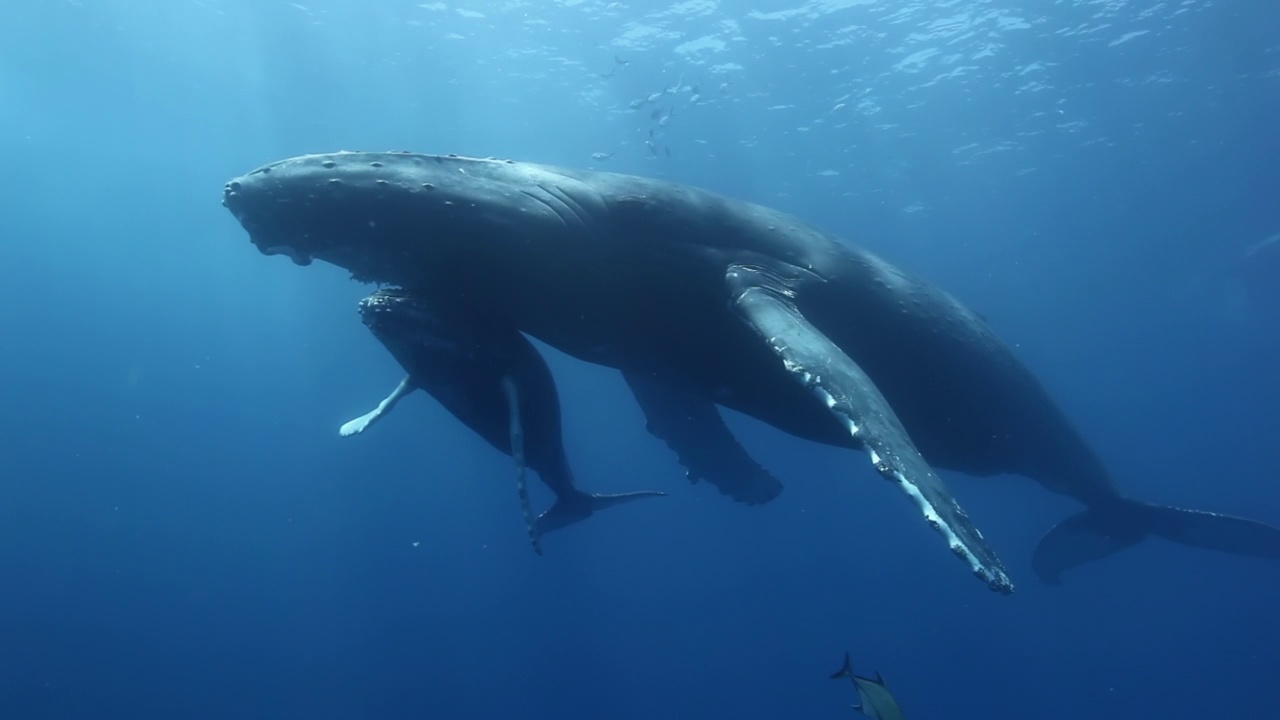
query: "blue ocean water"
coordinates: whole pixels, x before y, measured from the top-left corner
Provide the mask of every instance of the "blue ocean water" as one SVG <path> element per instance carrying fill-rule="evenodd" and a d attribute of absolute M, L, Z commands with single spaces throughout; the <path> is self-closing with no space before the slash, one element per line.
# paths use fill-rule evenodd
<path fill-rule="evenodd" d="M 943 476 L 1008 565 L 1019 591 L 999 597 L 968 576 L 903 498 L 855 453 L 802 442 L 740 415 L 728 421 L 787 490 L 767 506 L 738 506 L 705 483 L 693 485 L 645 422 L 615 371 L 582 364 L 542 345 L 561 388 L 568 450 L 580 483 L 593 491 L 664 489 L 671 496 L 614 509 L 546 538 L 543 558 L 528 546 L 509 462 L 420 393 L 367 435 L 340 439 L 337 426 L 369 409 L 398 382 L 402 371 L 359 322 L 354 303 L 369 291 L 336 268 L 262 257 L 218 201 L 223 182 L 260 164 L 297 154 L 352 149 L 461 153 L 611 170 L 692 184 L 790 211 L 937 283 L 983 314 L 1042 380 L 1106 461 L 1125 492 L 1140 498 L 1280 522 L 1275 414 L 1280 354 L 1280 168 L 1280 6 L 1259 2 L 894 3 L 881 0 L 395 2 L 391 0 L 10 0 L 0 12 L 0 433 L 0 718 L 838 718 L 851 716 L 852 686 L 827 679 L 848 649 L 860 674 L 882 673 L 910 718 L 1280 717 L 1277 564 L 1150 541 L 1044 586 L 1030 569 L 1035 541 L 1078 506 L 1022 478 Z"/>

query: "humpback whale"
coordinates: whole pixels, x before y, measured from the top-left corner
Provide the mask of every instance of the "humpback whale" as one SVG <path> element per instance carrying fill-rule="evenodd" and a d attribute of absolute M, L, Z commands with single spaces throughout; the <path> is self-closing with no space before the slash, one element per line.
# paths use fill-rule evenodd
<path fill-rule="evenodd" d="M 1033 564 L 1040 577 L 1055 583 L 1063 571 L 1157 535 L 1180 543 L 1246 555 L 1280 558 L 1280 529 L 1254 520 L 1143 503 L 1122 495 L 1098 456 L 1027 367 L 979 316 L 942 290 L 789 214 L 691 187 L 639 177 L 493 159 L 399 153 L 345 152 L 294 157 L 266 165 L 225 183 L 222 200 L 262 254 L 285 254 L 300 266 L 317 259 L 345 268 L 360 282 L 394 283 L 495 333 L 526 334 L 583 361 L 613 367 L 662 387 L 666 393 L 734 409 L 803 439 L 862 451 L 876 472 L 903 491 L 969 570 L 996 592 L 1014 589 L 996 553 L 933 470 L 934 466 L 973 475 L 1020 474 L 1085 506 L 1049 531 L 1034 551 Z"/>

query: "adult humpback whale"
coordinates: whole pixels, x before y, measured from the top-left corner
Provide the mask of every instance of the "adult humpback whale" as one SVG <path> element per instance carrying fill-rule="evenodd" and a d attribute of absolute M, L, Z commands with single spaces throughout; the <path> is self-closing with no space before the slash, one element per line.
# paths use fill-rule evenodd
<path fill-rule="evenodd" d="M 421 388 L 497 450 L 513 457 L 516 466 L 518 487 L 533 547 L 541 555 L 540 536 L 591 516 L 596 511 L 641 498 L 666 495 L 652 490 L 617 494 L 589 494 L 576 487 L 563 446 L 559 400 L 552 376 L 542 357 L 521 333 L 492 332 L 484 323 L 471 322 L 465 315 L 455 315 L 400 290 L 382 289 L 361 300 L 359 307 L 363 322 L 392 354 L 408 374 L 374 410 L 341 426 L 343 436 L 361 433 L 388 413 L 403 396 Z M 557 497 L 552 507 L 534 519 L 524 479 L 525 466 L 532 468 Z"/>
<path fill-rule="evenodd" d="M 291 158 L 262 167 L 226 184 L 223 199 L 263 254 L 287 254 L 300 266 L 318 258 L 348 269 L 357 280 L 395 283 L 439 306 L 456 308 L 494 332 L 525 333 L 580 359 L 621 369 L 667 388 L 743 412 L 802 438 L 866 451 L 876 471 L 904 490 L 974 573 L 997 591 L 1013 588 L 994 552 L 948 493 L 928 463 L 977 475 L 1016 472 L 1087 506 L 1051 530 L 1036 548 L 1034 563 L 1041 577 L 1054 581 L 1063 570 L 1136 543 L 1151 533 L 1190 545 L 1280 559 L 1280 530 L 1255 521 L 1141 503 L 1120 495 L 1101 462 L 1038 382 L 982 320 L 947 294 L 788 215 L 693 188 L 642 178 L 504 161 L 394 153 L 339 153 Z"/>

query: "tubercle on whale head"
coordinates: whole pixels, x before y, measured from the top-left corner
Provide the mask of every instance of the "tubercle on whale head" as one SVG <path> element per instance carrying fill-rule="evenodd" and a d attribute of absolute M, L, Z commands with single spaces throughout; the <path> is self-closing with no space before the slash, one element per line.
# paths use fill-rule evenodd
<path fill-rule="evenodd" d="M 427 369 L 428 374 L 441 362 L 460 362 L 468 364 L 482 360 L 478 350 L 477 337 L 471 326 L 455 314 L 445 312 L 430 299 L 401 288 L 382 288 L 359 301 L 358 307 L 363 323 L 391 352 L 406 368 Z"/>
<path fill-rule="evenodd" d="M 428 329 L 440 322 L 439 315 L 428 301 L 410 292 L 398 287 L 382 288 L 359 301 L 358 311 L 364 324 L 375 332 L 394 332 L 408 330 Z"/>
<path fill-rule="evenodd" d="M 496 237 L 504 227 L 514 234 L 520 220 L 511 213 L 513 189 L 494 168 L 502 162 L 402 153 L 339 153 L 294 157 L 266 165 L 225 183 L 221 201 L 248 232 L 252 242 L 264 255 L 284 254 L 301 266 L 318 259 L 347 268 L 360 281 L 403 282 L 408 267 L 418 276 L 436 266 L 446 273 L 467 244 Z"/>

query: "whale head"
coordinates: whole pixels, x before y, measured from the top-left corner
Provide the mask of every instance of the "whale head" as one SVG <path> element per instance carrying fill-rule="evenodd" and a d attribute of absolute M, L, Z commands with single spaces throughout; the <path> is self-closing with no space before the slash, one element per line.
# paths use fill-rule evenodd
<path fill-rule="evenodd" d="M 441 317 L 428 302 L 400 288 L 382 288 L 359 301 L 358 308 L 362 321 L 371 331 L 380 336 L 391 336 L 405 338 L 433 332 L 433 328 L 442 322 Z"/>
<path fill-rule="evenodd" d="M 414 368 L 424 377 L 432 374 L 430 368 L 439 367 L 442 362 L 480 363 L 494 359 L 492 351 L 482 358 L 482 349 L 488 346 L 483 337 L 483 329 L 468 318 L 445 312 L 429 300 L 400 288 L 382 288 L 359 301 L 358 308 L 363 323 L 406 368 Z"/>
<path fill-rule="evenodd" d="M 492 267 L 484 259 L 504 252 L 504 246 L 527 240 L 541 226 L 563 229 L 563 220 L 544 202 L 535 201 L 525 189 L 519 172 L 527 166 L 505 161 L 400 153 L 343 152 L 295 157 L 263 166 L 224 184 L 222 202 L 248 232 L 251 242 L 265 255 L 285 255 L 301 266 L 319 259 L 348 269 L 356 279 L 410 286 L 457 279 L 473 268 Z"/>

